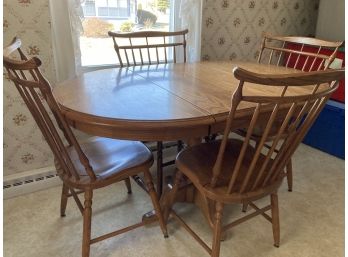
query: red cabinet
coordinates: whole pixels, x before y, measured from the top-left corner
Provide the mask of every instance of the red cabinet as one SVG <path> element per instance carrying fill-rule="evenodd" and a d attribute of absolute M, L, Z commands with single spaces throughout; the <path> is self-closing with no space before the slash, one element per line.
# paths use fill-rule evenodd
<path fill-rule="evenodd" d="M 300 56 L 298 62 L 296 66 L 296 69 L 302 69 L 304 65 L 305 65 L 304 70 L 307 71 L 309 70 L 313 62 L 313 60 L 314 62 L 313 66 L 312 70 L 315 70 L 319 67 L 321 60 L 319 60 L 314 61 L 314 60 L 314 58 L 310 60 L 310 59 L 305 63 L 306 59 L 306 57 L 302 56 Z M 339 87 L 336 92 L 332 95 L 331 99 L 341 102 L 345 102 L 345 82 L 343 78 L 339 83 Z M 294 68 L 295 65 L 297 61 L 298 55 L 291 55 L 290 58 L 288 66 Z M 336 56 L 336 58 L 343 60 L 342 67 L 345 67 L 345 63 L 344 50 L 339 50 Z M 287 46 L 288 49 L 297 50 L 301 51 L 301 45 L 289 43 Z M 304 46 L 303 51 L 317 53 L 318 49 L 319 48 L 308 46 Z M 331 55 L 333 51 L 329 49 L 321 49 L 319 53 L 322 54 L 327 55 Z M 286 56 L 285 60 L 286 62 L 288 58 Z"/>

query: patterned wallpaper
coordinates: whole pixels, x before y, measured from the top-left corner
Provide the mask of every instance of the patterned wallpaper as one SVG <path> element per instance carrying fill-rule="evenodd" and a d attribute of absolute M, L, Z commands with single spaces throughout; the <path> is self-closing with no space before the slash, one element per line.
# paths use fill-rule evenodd
<path fill-rule="evenodd" d="M 316 24 L 318 12 L 319 0 L 204 0 L 203 11 L 202 42 L 202 56 L 203 60 L 230 59 L 248 60 L 252 61 L 256 59 L 261 41 L 261 35 L 263 31 L 278 35 L 299 35 L 306 36 L 315 34 Z"/>
<path fill-rule="evenodd" d="M 223 59 L 242 59 L 253 60 L 257 54 L 260 42 L 261 31 L 284 35 L 294 34 L 299 35 L 305 35 L 314 34 L 319 0 L 256 0 L 252 1 L 244 0 L 203 0 L 202 56 L 204 60 Z M 28 110 L 16 90 L 5 77 L 3 90 L 4 104 L 4 147 L 4 176 L 20 172 L 52 165 L 52 156 L 50 151 Z M 33 56 L 38 55 L 43 62 L 43 72 L 50 82 L 54 82 L 54 65 L 53 61 L 48 0 L 4 0 L 4 19 L 3 23 L 4 35 L 4 45 L 8 44 L 15 35 L 19 36 L 23 43 L 23 48 L 28 55 Z"/>
<path fill-rule="evenodd" d="M 49 166 L 53 164 L 50 150 L 44 140 L 31 115 L 13 84 L 7 80 L 4 75 L 3 98 L 3 120 L 4 124 L 3 137 L 4 143 L 3 147 L 4 151 L 3 160 L 4 176 L 23 171 Z M 52 52 L 50 22 L 48 0 L 4 0 L 3 5 L 3 22 L 4 36 L 3 41 L 4 45 L 9 44 L 14 36 L 16 35 L 22 39 L 23 46 L 22 48 L 27 55 L 32 56 L 38 55 L 43 62 L 42 69 L 45 76 L 52 82 L 54 78 L 54 68 Z"/>

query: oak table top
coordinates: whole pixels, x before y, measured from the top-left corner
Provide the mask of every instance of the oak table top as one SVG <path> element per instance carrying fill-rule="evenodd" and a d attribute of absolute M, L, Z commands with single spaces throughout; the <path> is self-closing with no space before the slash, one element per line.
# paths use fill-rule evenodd
<path fill-rule="evenodd" d="M 280 73 L 301 72 L 296 70 L 262 64 L 242 62 L 199 62 L 197 63 L 175 64 L 167 64 L 104 69 L 86 73 L 76 78 L 59 84 L 54 88 L 53 93 L 61 107 L 64 114 L 72 126 L 89 134 L 122 139 L 156 141 L 187 139 L 194 137 L 202 137 L 212 133 L 212 129 L 216 124 L 224 122 L 230 109 L 232 94 L 238 85 L 238 81 L 233 77 L 232 69 L 237 66 L 253 71 L 264 73 Z M 277 93 L 275 89 L 270 88 L 261 92 L 257 87 L 249 86 L 250 93 L 259 93 L 271 95 Z M 241 105 L 239 112 L 242 117 L 248 115 L 247 109 L 251 109 L 251 105 Z M 216 130 L 220 130 L 222 126 L 217 126 Z"/>

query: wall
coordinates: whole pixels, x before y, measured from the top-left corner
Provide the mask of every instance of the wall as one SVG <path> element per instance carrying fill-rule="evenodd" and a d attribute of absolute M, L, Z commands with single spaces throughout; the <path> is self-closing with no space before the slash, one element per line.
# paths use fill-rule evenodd
<path fill-rule="evenodd" d="M 20 172 L 53 165 L 51 153 L 35 123 L 31 115 L 13 84 L 11 84 L 4 76 L 3 101 L 3 121 L 4 127 L 3 134 L 4 146 L 3 162 L 4 176 Z M 48 0 L 4 0 L 3 5 L 3 13 L 4 45 L 9 44 L 14 36 L 21 38 L 23 45 L 22 49 L 29 56 L 33 56 L 38 55 L 43 62 L 42 69 L 43 73 L 49 81 L 54 81 L 54 67 L 52 54 L 51 35 L 49 11 Z"/>
<path fill-rule="evenodd" d="M 261 35 L 263 31 L 278 35 L 301 35 L 306 36 L 315 34 L 316 23 L 318 12 L 319 0 L 256 0 L 252 1 L 246 0 L 205 0 L 203 8 L 202 49 L 202 57 L 204 60 L 225 59 L 255 60 L 258 55 L 258 51 L 261 40 Z"/>
<path fill-rule="evenodd" d="M 345 4 L 344 0 L 321 0 L 320 2 L 318 18 L 317 26 L 316 31 L 316 36 L 323 39 L 335 41 L 345 41 Z"/>

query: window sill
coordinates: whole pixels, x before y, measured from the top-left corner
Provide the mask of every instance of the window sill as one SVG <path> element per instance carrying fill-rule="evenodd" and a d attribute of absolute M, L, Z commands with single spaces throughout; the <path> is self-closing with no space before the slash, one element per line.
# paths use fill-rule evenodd
<path fill-rule="evenodd" d="M 121 66 L 118 64 L 106 64 L 104 65 L 94 65 L 82 66 L 81 69 L 82 73 L 90 72 L 92 71 L 105 69 L 112 68 L 117 68 Z"/>

